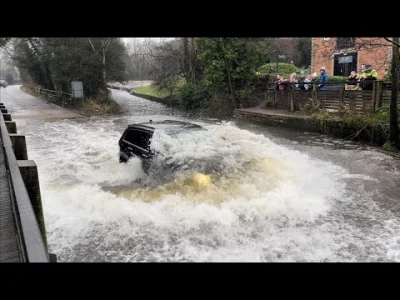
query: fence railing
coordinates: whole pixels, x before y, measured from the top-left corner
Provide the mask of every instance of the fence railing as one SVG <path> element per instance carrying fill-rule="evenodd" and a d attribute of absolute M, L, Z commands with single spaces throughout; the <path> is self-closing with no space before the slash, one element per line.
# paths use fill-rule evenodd
<path fill-rule="evenodd" d="M 53 101 L 60 100 L 65 100 L 69 102 L 73 102 L 75 100 L 74 99 L 71 93 L 62 92 L 53 90 L 51 90 L 36 86 L 25 84 L 24 85 L 24 86 L 29 88 L 34 91 L 40 94 L 46 95 L 50 100 L 50 101 L 55 100 Z"/>
<path fill-rule="evenodd" d="M 361 90 L 345 89 L 345 82 L 341 83 L 328 83 L 324 90 L 318 90 L 318 83 L 304 83 L 309 84 L 309 89 L 298 89 L 303 83 L 295 84 L 288 84 L 288 89 L 284 90 L 280 90 L 276 89 L 276 84 L 272 83 L 267 83 L 267 88 L 265 92 L 266 106 L 281 109 L 286 109 L 290 111 L 309 109 L 319 109 L 328 112 L 336 112 L 349 111 L 360 114 L 364 113 L 373 112 L 383 106 L 390 105 L 391 95 L 390 85 L 381 81 L 374 81 L 372 90 Z M 400 94 L 398 100 L 400 103 Z"/>

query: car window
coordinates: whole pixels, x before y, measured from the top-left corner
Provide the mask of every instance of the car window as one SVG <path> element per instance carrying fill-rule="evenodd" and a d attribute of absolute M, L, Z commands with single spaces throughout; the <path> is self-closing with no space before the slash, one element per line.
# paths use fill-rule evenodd
<path fill-rule="evenodd" d="M 150 142 L 151 134 L 147 132 L 138 130 L 129 130 L 126 134 L 124 138 L 124 140 L 129 142 L 144 149 L 149 150 L 150 146 Z"/>

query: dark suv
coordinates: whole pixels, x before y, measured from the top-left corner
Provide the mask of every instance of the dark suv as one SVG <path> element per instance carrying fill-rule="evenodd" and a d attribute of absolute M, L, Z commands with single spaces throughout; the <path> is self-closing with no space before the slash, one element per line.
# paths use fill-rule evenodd
<path fill-rule="evenodd" d="M 134 156 L 141 158 L 145 172 L 147 170 L 155 153 L 151 146 L 151 138 L 156 130 L 162 130 L 169 135 L 175 135 L 188 130 L 200 130 L 204 128 L 199 125 L 187 122 L 172 120 L 154 121 L 150 120 L 149 122 L 129 125 L 122 135 L 119 141 L 119 146 L 120 150 L 119 155 L 119 161 L 124 163 Z"/>

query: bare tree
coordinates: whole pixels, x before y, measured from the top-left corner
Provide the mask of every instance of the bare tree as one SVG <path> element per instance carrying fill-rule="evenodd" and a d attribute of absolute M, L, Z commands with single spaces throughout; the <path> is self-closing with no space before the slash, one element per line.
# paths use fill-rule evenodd
<path fill-rule="evenodd" d="M 107 99 L 108 92 L 106 78 L 106 54 L 110 44 L 112 40 L 111 38 L 100 38 L 100 44 L 99 42 L 96 48 L 91 39 L 92 38 L 88 38 L 88 40 L 93 50 L 93 51 L 97 56 L 102 64 L 102 76 L 103 82 L 105 89 L 105 96 Z"/>
<path fill-rule="evenodd" d="M 228 78 L 228 82 L 230 98 L 232 106 L 233 108 L 236 105 L 237 108 L 240 108 L 240 104 L 236 104 L 235 102 L 234 93 L 232 85 L 232 81 L 231 77 L 230 66 L 228 61 L 223 38 L 220 38 L 220 47 L 221 47 L 224 58 L 225 66 L 227 73 Z"/>
<path fill-rule="evenodd" d="M 152 38 L 143 39 L 133 38 L 128 41 L 127 45 L 128 57 L 127 63 L 128 71 L 130 79 L 142 80 L 151 79 L 151 72 L 153 67 L 155 63 L 154 50 L 158 42 Z"/>
<path fill-rule="evenodd" d="M 277 61 L 279 56 L 281 55 L 285 56 L 285 62 L 293 61 L 296 64 L 298 60 L 298 56 L 299 38 L 266 38 L 266 46 L 268 50 L 268 53 L 270 57 L 272 62 Z"/>
<path fill-rule="evenodd" d="M 154 58 L 154 67 L 152 73 L 156 82 L 160 87 L 165 89 L 172 93 L 173 86 L 175 82 L 179 76 L 185 77 L 184 58 L 184 54 L 183 43 L 178 39 L 176 40 L 168 41 L 155 47 L 153 53 L 151 54 Z"/>

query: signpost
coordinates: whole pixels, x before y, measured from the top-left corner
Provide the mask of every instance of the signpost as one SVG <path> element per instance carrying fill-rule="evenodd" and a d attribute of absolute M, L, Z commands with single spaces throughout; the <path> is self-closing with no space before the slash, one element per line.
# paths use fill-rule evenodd
<path fill-rule="evenodd" d="M 73 81 L 71 82 L 72 92 L 72 97 L 75 98 L 81 98 L 83 101 L 84 96 L 83 91 L 83 86 L 82 81 Z"/>
<path fill-rule="evenodd" d="M 343 56 L 338 58 L 338 63 L 341 64 L 348 63 L 352 63 L 353 61 L 353 56 L 349 55 L 351 56 Z"/>

